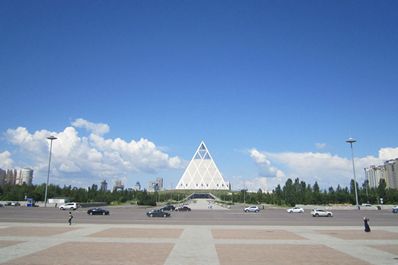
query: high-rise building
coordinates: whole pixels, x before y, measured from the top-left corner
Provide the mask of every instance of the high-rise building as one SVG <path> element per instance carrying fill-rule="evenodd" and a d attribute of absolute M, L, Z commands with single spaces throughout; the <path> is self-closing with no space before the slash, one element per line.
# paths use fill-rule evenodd
<path fill-rule="evenodd" d="M 4 185 L 5 184 L 6 176 L 6 171 L 0 168 L 0 186 Z"/>
<path fill-rule="evenodd" d="M 163 190 L 163 178 L 162 177 L 158 177 L 157 179 L 156 177 L 156 182 L 158 186 L 159 191 L 160 190 Z"/>
<path fill-rule="evenodd" d="M 133 188 L 133 190 L 138 191 L 142 190 L 141 189 L 141 185 L 139 181 L 137 181 Z"/>
<path fill-rule="evenodd" d="M 368 181 L 370 189 L 371 188 L 377 188 L 379 185 L 381 179 L 384 179 L 387 183 L 386 178 L 385 169 L 384 165 L 379 166 L 375 166 L 373 165 L 368 168 L 365 168 L 365 176 Z"/>
<path fill-rule="evenodd" d="M 22 168 L 19 172 L 19 174 L 16 180 L 16 184 L 19 185 L 25 184 L 30 185 L 32 185 L 33 175 L 33 169 L 29 168 Z"/>
<path fill-rule="evenodd" d="M 184 172 L 175 189 L 202 190 L 229 190 L 229 185 L 224 179 L 217 167 L 204 142 L 202 141 L 200 144 L 188 166 Z"/>
<path fill-rule="evenodd" d="M 107 191 L 108 187 L 106 186 L 108 185 L 106 181 L 107 180 L 103 180 L 101 183 L 101 185 L 100 190 L 103 191 Z"/>
<path fill-rule="evenodd" d="M 397 189 L 398 189 L 398 158 L 390 160 L 386 161 L 385 161 L 383 165 L 375 166 L 373 165 L 368 168 L 365 168 L 365 175 L 368 181 L 371 188 L 377 188 L 381 179 L 384 179 L 386 183 L 386 188 Z"/>
<path fill-rule="evenodd" d="M 122 191 L 124 189 L 124 185 L 121 180 L 116 180 L 113 188 L 114 191 Z"/>
<path fill-rule="evenodd" d="M 386 181 L 387 183 L 387 187 L 389 188 L 398 189 L 398 158 L 390 160 L 389 160 L 384 163 L 384 165 L 387 177 Z"/>

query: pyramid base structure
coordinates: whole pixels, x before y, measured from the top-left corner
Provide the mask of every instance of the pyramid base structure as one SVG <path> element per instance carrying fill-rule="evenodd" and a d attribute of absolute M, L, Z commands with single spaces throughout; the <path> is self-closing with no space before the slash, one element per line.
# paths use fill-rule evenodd
<path fill-rule="evenodd" d="M 230 190 L 230 185 L 225 181 L 215 163 L 206 146 L 203 141 L 202 141 L 189 164 L 178 183 L 175 189 L 182 190 Z"/>

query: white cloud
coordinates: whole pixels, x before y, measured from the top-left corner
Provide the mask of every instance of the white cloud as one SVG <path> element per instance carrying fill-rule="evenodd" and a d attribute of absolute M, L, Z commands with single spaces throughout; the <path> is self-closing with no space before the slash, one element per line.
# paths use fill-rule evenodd
<path fill-rule="evenodd" d="M 278 184 L 283 185 L 287 178 L 304 180 L 308 184 L 312 184 L 316 181 L 324 188 L 331 186 L 336 186 L 339 184 L 342 186 L 348 186 L 350 181 L 353 177 L 352 164 L 351 158 L 345 158 L 328 153 L 314 152 L 304 152 L 300 153 L 290 152 L 275 153 L 267 152 L 261 152 L 255 149 L 251 149 L 249 153 L 251 157 L 260 168 L 259 175 L 267 177 L 270 179 L 279 175 L 279 182 L 273 181 L 275 183 L 268 183 L 268 190 L 272 190 Z M 361 184 L 364 180 L 364 168 L 374 165 L 382 164 L 386 160 L 398 157 L 398 148 L 380 148 L 378 157 L 371 156 L 361 157 L 356 157 L 354 161 L 356 170 L 357 181 Z M 278 164 L 279 169 L 273 165 Z M 281 172 L 276 175 L 275 172 Z"/>
<path fill-rule="evenodd" d="M 76 127 L 77 128 L 84 128 L 94 134 L 98 135 L 102 135 L 108 133 L 110 129 L 108 125 L 107 124 L 99 123 L 93 123 L 81 118 L 79 118 L 72 122 L 72 126 Z"/>
<path fill-rule="evenodd" d="M 397 148 L 393 148 L 389 147 L 387 148 L 383 148 L 379 150 L 379 158 L 383 160 L 388 160 L 398 158 L 398 146 Z"/>
<path fill-rule="evenodd" d="M 317 149 L 323 149 L 328 145 L 325 143 L 316 143 L 315 145 Z"/>
<path fill-rule="evenodd" d="M 11 153 L 9 151 L 5 151 L 1 153 L 0 154 L 0 168 L 5 169 L 9 169 L 13 167 L 13 160 L 11 158 Z"/>
<path fill-rule="evenodd" d="M 24 156 L 29 158 L 32 163 L 31 167 L 35 169 L 35 176 L 39 175 L 44 176 L 48 165 L 49 143 L 47 138 L 50 134 L 58 138 L 53 141 L 51 169 L 51 172 L 54 177 L 71 183 L 73 177 L 92 179 L 85 182 L 90 183 L 94 182 L 99 178 L 120 178 L 137 174 L 154 174 L 162 170 L 180 168 L 182 163 L 180 158 L 176 156 L 172 157 L 162 151 L 152 142 L 146 139 L 126 141 L 119 138 L 113 139 L 101 136 L 109 130 L 109 126 L 105 124 L 95 124 L 82 119 L 77 119 L 72 126 L 88 128 L 91 132 L 88 136 L 80 135 L 75 127 L 66 127 L 63 131 L 57 132 L 52 132 L 45 130 L 41 130 L 31 133 L 26 128 L 20 127 L 13 129 L 8 129 L 5 135 L 8 141 L 18 147 L 20 151 Z"/>
<path fill-rule="evenodd" d="M 230 181 L 234 183 L 234 190 L 239 190 L 246 189 L 251 192 L 257 192 L 260 188 L 263 192 L 267 191 L 269 179 L 265 177 L 257 177 L 249 179 L 243 178 L 239 176 L 234 176 L 236 177 L 232 177 L 232 181 Z"/>
<path fill-rule="evenodd" d="M 285 176 L 284 172 L 271 164 L 271 162 L 267 157 L 266 153 L 259 152 L 259 151 L 255 149 L 251 149 L 249 152 L 251 157 L 261 169 L 260 174 L 261 175 L 265 177 L 272 178 L 276 177 L 277 178 L 281 178 Z"/>

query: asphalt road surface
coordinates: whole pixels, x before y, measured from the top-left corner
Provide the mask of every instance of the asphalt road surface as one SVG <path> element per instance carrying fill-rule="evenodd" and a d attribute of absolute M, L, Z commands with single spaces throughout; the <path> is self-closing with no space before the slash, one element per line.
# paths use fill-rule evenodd
<path fill-rule="evenodd" d="M 146 216 L 146 212 L 153 208 L 146 208 L 134 206 L 128 206 L 126 207 L 103 207 L 110 211 L 110 216 L 91 216 L 87 214 L 88 208 L 80 208 L 76 211 L 72 211 L 74 217 L 73 222 L 84 224 L 140 224 L 205 225 L 267 225 L 290 226 L 357 226 L 363 224 L 363 217 L 366 216 L 370 219 L 370 226 L 396 226 L 398 223 L 398 214 L 394 214 L 389 210 L 332 210 L 334 217 L 312 217 L 308 209 L 303 213 L 287 213 L 285 208 L 273 208 L 261 210 L 259 213 L 247 213 L 243 212 L 243 208 L 236 206 L 231 209 L 226 210 L 208 209 L 194 209 L 190 212 L 170 212 L 172 217 L 166 218 L 151 218 Z M 36 208 L 20 207 L 8 207 L 0 207 L 0 222 L 52 223 L 67 223 L 69 211 L 63 211 L 56 208 L 48 208 L 40 207 Z"/>

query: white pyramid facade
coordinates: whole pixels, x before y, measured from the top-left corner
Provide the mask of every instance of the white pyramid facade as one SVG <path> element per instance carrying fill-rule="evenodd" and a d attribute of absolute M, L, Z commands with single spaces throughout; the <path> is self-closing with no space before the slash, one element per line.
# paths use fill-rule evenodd
<path fill-rule="evenodd" d="M 204 190 L 228 190 L 229 188 L 228 184 L 224 180 L 214 161 L 207 148 L 204 142 L 202 141 L 199 146 L 188 166 L 184 172 L 175 189 Z"/>

